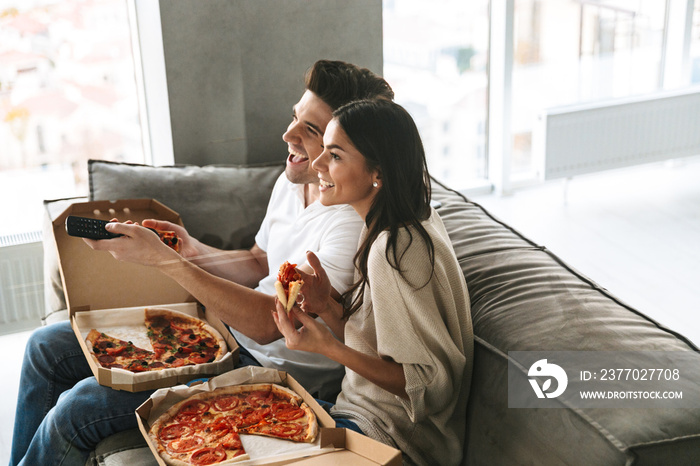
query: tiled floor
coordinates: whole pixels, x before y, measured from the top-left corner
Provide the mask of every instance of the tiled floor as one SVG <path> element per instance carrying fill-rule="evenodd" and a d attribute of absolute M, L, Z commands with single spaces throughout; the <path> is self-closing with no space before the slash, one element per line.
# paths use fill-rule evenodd
<path fill-rule="evenodd" d="M 573 267 L 607 289 L 617 297 L 658 322 L 690 338 L 696 345 L 700 345 L 700 315 L 698 311 L 700 272 L 700 156 L 670 163 L 661 163 L 574 178 L 566 185 L 566 195 L 563 181 L 551 182 L 536 188 L 520 190 L 510 196 L 475 196 L 471 198 L 534 241 L 545 246 Z"/>
<path fill-rule="evenodd" d="M 562 182 L 551 183 L 535 188 L 521 190 L 510 196 L 502 197 L 491 195 L 475 196 L 471 198 L 536 242 L 546 246 L 565 261 L 609 290 L 618 297 L 664 325 L 689 337 L 696 345 L 700 344 L 700 316 L 697 305 L 700 297 L 697 287 L 700 275 L 700 157 L 672 164 L 655 164 L 633 169 L 579 177 L 568 183 L 566 198 Z M 13 354 L 16 365 L 3 363 L 4 384 L 0 384 L 1 407 L 0 420 L 0 465 L 8 463 L 22 351 L 30 332 L 0 336 L 0 354 Z"/>
<path fill-rule="evenodd" d="M 0 421 L 0 464 L 5 465 L 9 463 L 10 451 L 16 404 L 16 400 L 19 386 L 19 379 L 23 352 L 28 338 L 31 332 L 27 331 L 0 336 L 0 354 L 8 355 L 12 355 L 12 358 L 4 358 L 8 362 L 3 362 L 3 380 L 0 386 Z"/>

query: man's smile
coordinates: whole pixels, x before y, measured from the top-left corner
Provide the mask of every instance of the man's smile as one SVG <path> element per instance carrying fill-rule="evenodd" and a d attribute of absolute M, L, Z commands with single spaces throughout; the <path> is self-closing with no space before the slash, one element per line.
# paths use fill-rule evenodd
<path fill-rule="evenodd" d="M 308 161 L 308 156 L 305 155 L 299 152 L 295 151 L 290 148 L 288 149 L 289 155 L 289 159 L 288 157 L 289 162 L 294 164 Z"/>

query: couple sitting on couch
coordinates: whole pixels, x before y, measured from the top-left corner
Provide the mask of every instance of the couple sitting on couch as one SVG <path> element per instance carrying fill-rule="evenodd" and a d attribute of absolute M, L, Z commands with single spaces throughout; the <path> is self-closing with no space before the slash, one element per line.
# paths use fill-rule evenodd
<path fill-rule="evenodd" d="M 464 446 L 464 421 L 471 376 L 473 341 L 467 287 L 443 225 L 430 203 L 430 186 L 422 144 L 413 120 L 404 109 L 392 102 L 393 94 L 387 82 L 369 71 L 342 62 L 318 61 L 306 75 L 306 91 L 294 108 L 293 120 L 283 137 L 290 147 L 285 172 L 276 183 L 253 249 L 221 252 L 192 239 L 182 227 L 148 220 L 145 226 L 176 230 L 182 241 L 180 256 L 138 225 L 113 223 L 108 228 L 124 237 L 99 242 L 86 240 L 92 248 L 109 251 L 115 258 L 156 267 L 182 285 L 205 306 L 207 313 L 227 323 L 241 347 L 241 362 L 287 371 L 319 399 L 337 402 L 330 412 L 339 424 L 401 449 L 408 464 L 459 464 Z M 23 366 L 13 441 L 11 464 L 80 464 L 102 438 L 136 426 L 134 411 L 152 392 L 125 393 L 96 384 L 68 322 L 38 329 L 28 343 Z M 301 263 L 303 302 L 287 314 L 274 296 L 277 268 L 285 261 Z"/>

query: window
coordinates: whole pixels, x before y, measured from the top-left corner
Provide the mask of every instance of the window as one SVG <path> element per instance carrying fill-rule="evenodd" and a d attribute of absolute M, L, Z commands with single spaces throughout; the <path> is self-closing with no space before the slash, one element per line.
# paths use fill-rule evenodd
<path fill-rule="evenodd" d="M 408 110 L 416 122 L 424 144 L 430 173 L 438 179 L 457 189 L 464 188 L 484 180 L 488 176 L 485 154 L 485 128 L 487 100 L 488 0 L 465 1 L 461 0 L 436 0 L 429 3 L 419 0 L 385 0 L 383 4 L 384 24 L 384 76 L 395 91 L 396 101 Z"/>
<path fill-rule="evenodd" d="M 541 159 L 532 154 L 532 133 L 541 112 L 546 108 L 642 95 L 666 89 L 673 89 L 700 82 L 700 0 L 688 3 L 656 0 L 515 0 L 502 10 L 499 2 L 480 1 L 440 0 L 428 4 L 417 0 L 384 0 L 384 75 L 396 91 L 396 100 L 410 111 L 421 130 L 431 174 L 457 189 L 471 188 L 487 178 L 507 190 L 539 181 Z M 500 90 L 507 109 L 508 121 L 499 121 L 499 112 L 492 112 L 491 128 L 502 128 L 509 142 L 495 154 L 489 153 L 488 134 L 488 74 L 490 10 L 499 5 L 496 24 L 509 24 L 500 15 L 512 16 L 512 50 L 497 52 L 494 58 L 512 64 L 506 91 Z M 685 15 L 692 12 L 692 29 L 684 33 Z"/>
<path fill-rule="evenodd" d="M 690 79 L 692 84 L 700 84 L 700 0 L 695 0 L 692 23 L 690 51 Z"/>
<path fill-rule="evenodd" d="M 127 6 L 126 0 L 100 0 L 32 1 L 14 0 L 0 7 L 0 170 L 0 217 L 13 220 L 0 222 L 0 235 L 41 229 L 42 199 L 85 195 L 87 191 L 87 160 L 91 158 L 119 161 L 144 162 Z"/>
<path fill-rule="evenodd" d="M 642 94 L 660 89 L 661 63 L 665 13 L 665 2 L 656 0 L 515 0 L 514 21 L 514 42 L 512 104 L 512 151 L 511 179 L 535 177 L 537 168 L 532 156 L 531 143 L 533 125 L 542 108 Z"/>

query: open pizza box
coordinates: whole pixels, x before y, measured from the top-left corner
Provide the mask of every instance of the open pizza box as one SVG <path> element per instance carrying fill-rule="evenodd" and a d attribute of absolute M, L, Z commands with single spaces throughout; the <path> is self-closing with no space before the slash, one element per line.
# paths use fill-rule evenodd
<path fill-rule="evenodd" d="M 402 465 L 402 457 L 400 451 L 358 433 L 342 428 L 336 428 L 334 420 L 304 388 L 290 375 L 282 371 L 254 366 L 247 366 L 219 375 L 200 384 L 189 386 L 183 385 L 158 390 L 136 410 L 137 421 L 141 432 L 159 465 L 166 466 L 148 432 L 152 424 L 173 405 L 195 394 L 223 387 L 243 384 L 264 383 L 275 383 L 291 389 L 296 392 L 313 411 L 318 421 L 319 432 L 314 443 L 296 443 L 280 439 L 251 435 L 241 435 L 241 442 L 251 459 L 234 463 L 238 466 L 261 465 L 271 466 L 291 464 L 307 466 L 316 465 Z"/>
<path fill-rule="evenodd" d="M 118 261 L 107 252 L 93 250 L 80 238 L 68 236 L 65 229 L 65 219 L 71 215 L 109 220 L 114 218 L 139 222 L 147 218 L 165 220 L 182 225 L 179 215 L 156 200 L 148 199 L 133 199 L 114 201 L 95 201 L 72 204 L 53 221 L 53 231 L 57 247 L 60 273 L 71 323 L 93 373 L 100 384 L 116 389 L 134 392 L 177 385 L 199 377 L 219 374 L 231 370 L 238 361 L 238 345 L 225 326 L 218 318 L 207 319 L 201 307 L 188 292 L 177 283 L 154 268 Z M 201 318 L 218 331 L 227 343 L 229 352 L 217 362 L 137 373 L 119 369 L 109 369 L 102 367 L 92 359 L 85 341 L 86 334 L 93 328 L 106 333 L 113 328 L 117 333 L 125 327 L 142 324 L 145 307 L 170 309 Z"/>

